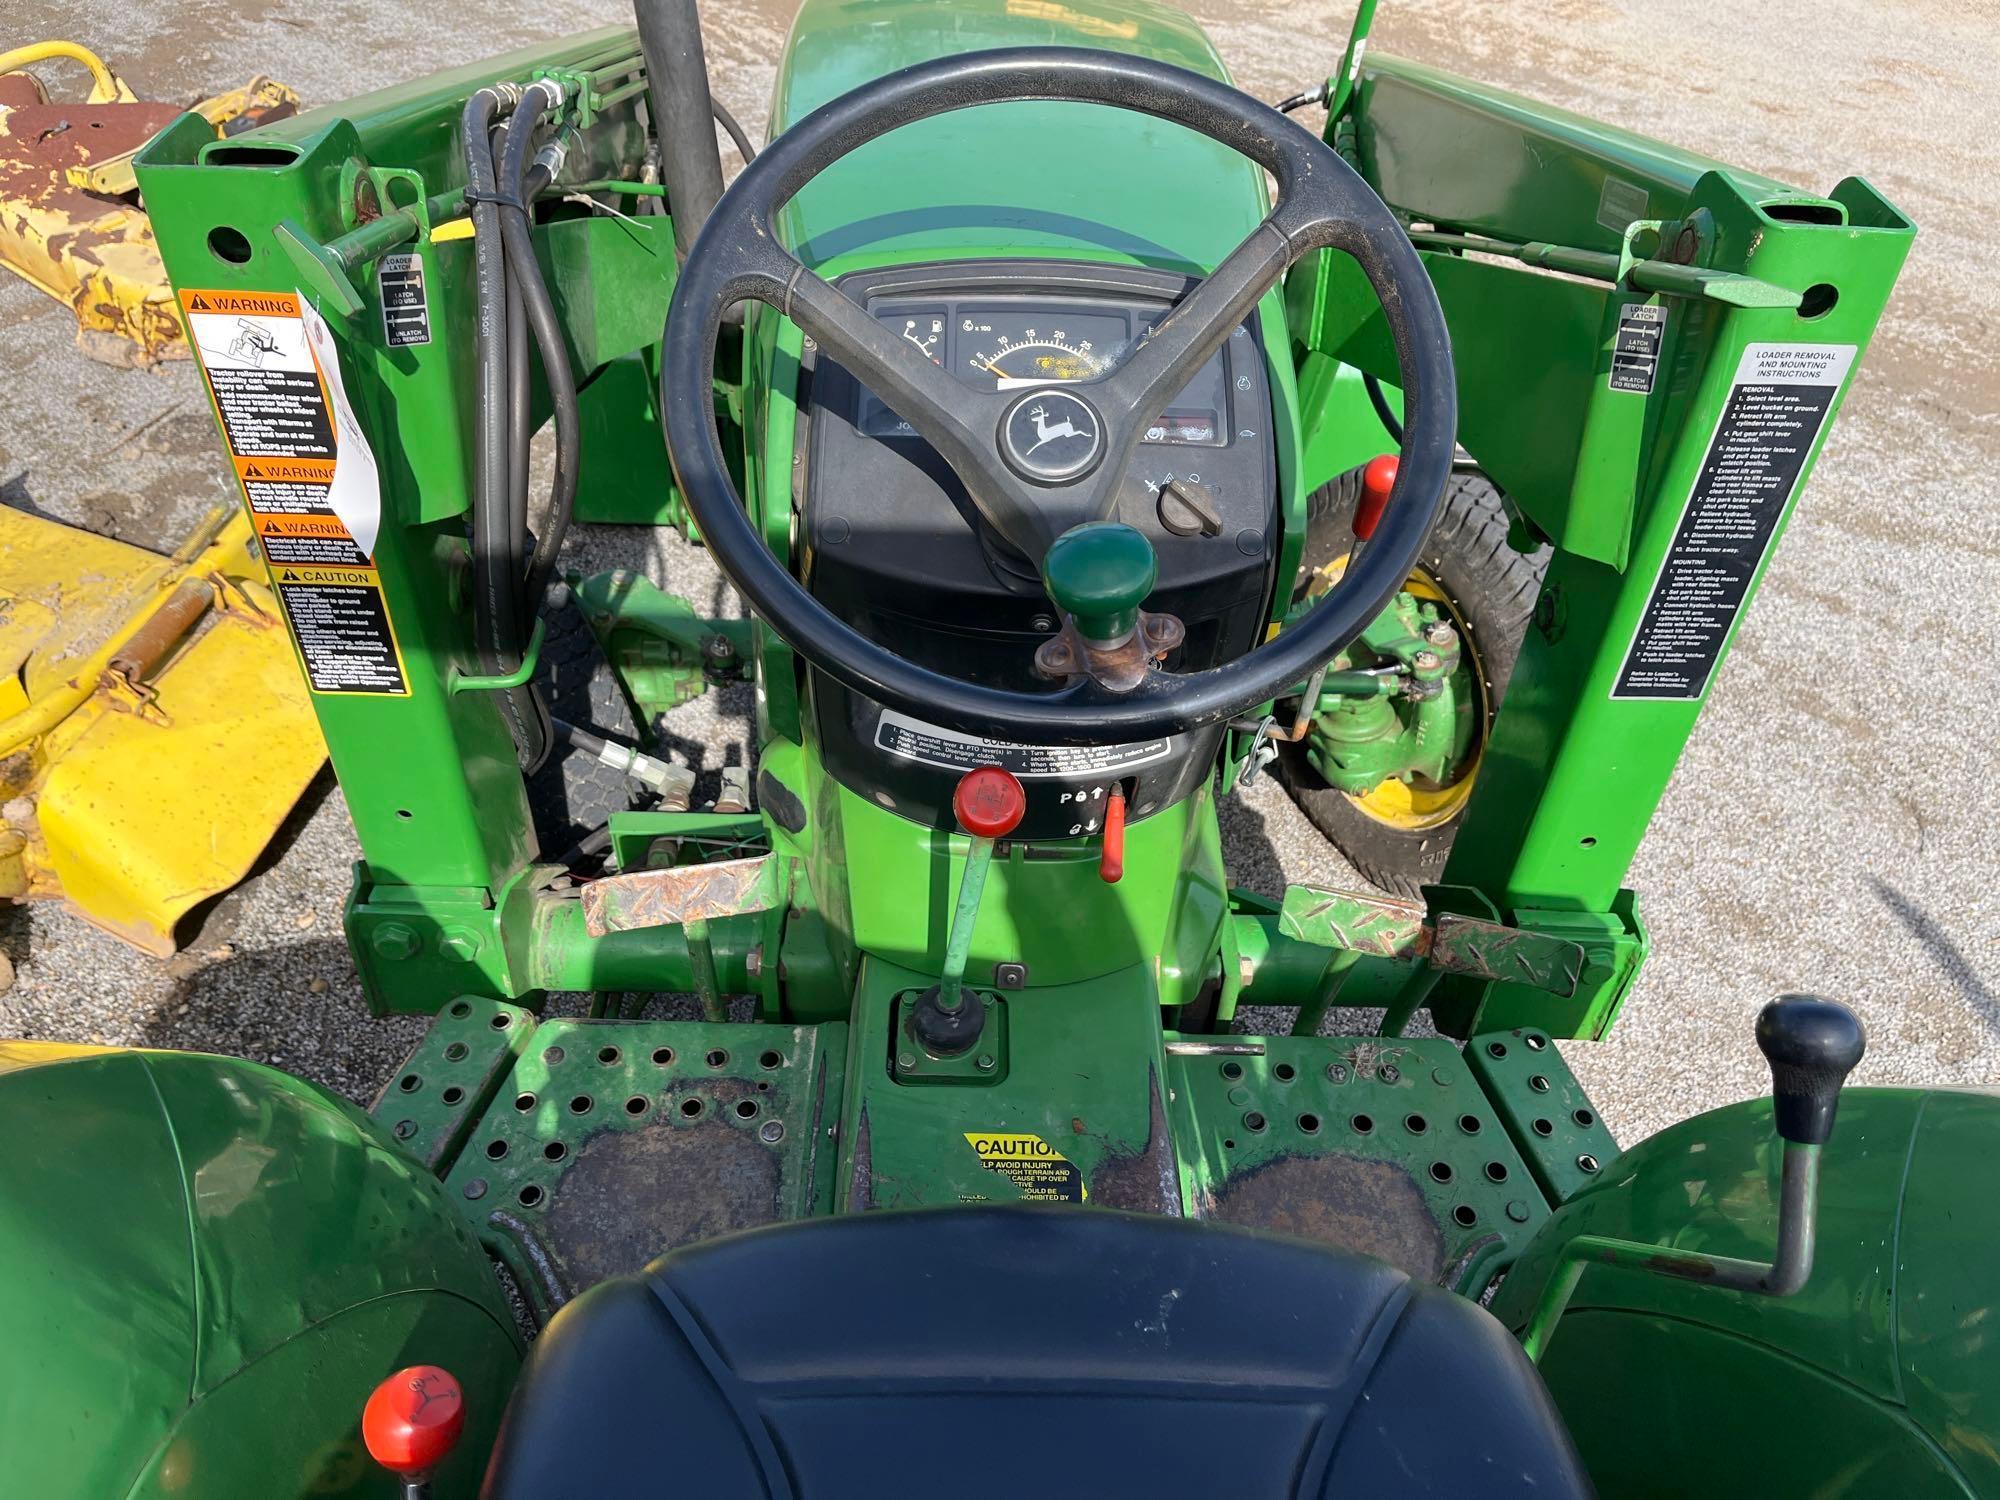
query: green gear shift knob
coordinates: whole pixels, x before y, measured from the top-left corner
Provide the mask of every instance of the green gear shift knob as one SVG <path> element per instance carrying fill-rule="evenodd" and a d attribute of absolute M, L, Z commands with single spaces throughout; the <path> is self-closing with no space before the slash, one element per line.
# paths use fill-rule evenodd
<path fill-rule="evenodd" d="M 1052 600 L 1074 619 L 1078 632 L 1087 640 L 1103 644 L 1121 642 L 1135 630 L 1139 607 L 1151 592 L 1157 577 L 1157 563 L 1151 543 L 1136 529 L 1118 522 L 1094 522 L 1073 527 L 1057 538 L 1044 557 L 1041 576 Z"/>

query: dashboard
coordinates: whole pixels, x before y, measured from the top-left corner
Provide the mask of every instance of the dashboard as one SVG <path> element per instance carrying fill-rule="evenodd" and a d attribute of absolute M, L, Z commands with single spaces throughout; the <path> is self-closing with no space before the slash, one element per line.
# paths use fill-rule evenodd
<path fill-rule="evenodd" d="M 1136 340 L 1144 335 L 1161 309 L 1145 304 L 1125 306 L 1026 295 L 1017 297 L 977 297 L 954 303 L 886 299 L 870 309 L 878 321 L 968 386 L 991 392 L 1097 379 L 1113 372 Z M 1228 443 L 1229 390 L 1224 357 L 1218 354 L 1199 371 L 1145 435 L 1147 443 L 1220 447 Z M 914 430 L 871 393 L 865 398 L 859 424 L 872 437 L 914 437 Z"/>
<path fill-rule="evenodd" d="M 824 607 L 897 655 L 967 681 L 1032 693 L 1054 688 L 1033 672 L 1034 649 L 1060 626 L 1035 565 L 989 529 L 956 476 L 920 434 L 834 360 L 808 347 L 794 475 L 800 574 Z M 1139 529 L 1153 545 L 1159 574 L 1146 608 L 1180 618 L 1186 638 L 1164 665 L 1195 672 L 1237 657 L 1261 639 L 1269 620 L 1281 539 L 1273 400 L 1259 328 L 1253 314 L 1188 381 L 1133 450 L 1110 517 Z M 858 271 L 838 284 L 885 327 L 972 390 L 1013 390 L 1104 378 L 1192 284 L 1187 277 L 1140 268 L 1016 260 Z M 903 816 L 950 828 L 952 786 L 970 765 L 1017 761 L 1030 798 L 1021 838 L 1053 838 L 1094 831 L 1093 813 L 1114 784 L 1125 784 L 1135 821 L 1185 795 L 1212 766 L 1216 732 L 1079 752 L 981 742 L 898 715 L 815 673 L 812 694 L 824 761 L 838 781 Z"/>

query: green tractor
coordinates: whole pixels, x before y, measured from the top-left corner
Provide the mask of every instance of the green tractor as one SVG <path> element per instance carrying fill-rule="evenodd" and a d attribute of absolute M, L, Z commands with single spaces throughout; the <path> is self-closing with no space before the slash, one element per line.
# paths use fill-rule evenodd
<path fill-rule="evenodd" d="M 1325 87 L 1323 133 L 1236 91 L 1200 29 L 1149 0 L 805 0 L 777 68 L 770 140 L 726 190 L 694 5 L 640 0 L 636 29 L 604 29 L 218 139 L 190 115 L 144 148 L 136 173 L 361 844 L 344 930 L 372 1007 L 435 1020 L 368 1112 L 266 1066 L 211 1056 L 17 1042 L 0 1048 L 5 1435 L 13 1490 L 33 1496 L 1184 1495 L 1953 1495 L 2000 1493 L 1999 1212 L 1967 1188 L 2000 1143 L 2000 1105 L 1982 1095 L 1842 1087 L 1864 1037 L 1840 1004 L 1786 995 L 1754 1022 L 1772 1090 L 1620 1150 L 1560 1050 L 1607 1034 L 1648 950 L 1627 869 L 1896 279 L 1914 228 L 1863 180 L 1808 192 L 1365 49 L 1370 3 Z M 1296 885 L 1274 900 L 1231 886 L 1217 803 L 1268 770 L 1396 897 Z M 703 544 L 750 610 L 700 609 L 636 570 L 562 575 L 565 534 L 589 522 L 674 530 Z M 671 758 L 672 711 L 712 689 L 754 720 L 755 761 L 702 788 Z M 529 793 L 587 761 L 651 789 L 574 839 Z M 584 667 L 614 682 L 636 744 L 550 712 L 552 672 Z"/>

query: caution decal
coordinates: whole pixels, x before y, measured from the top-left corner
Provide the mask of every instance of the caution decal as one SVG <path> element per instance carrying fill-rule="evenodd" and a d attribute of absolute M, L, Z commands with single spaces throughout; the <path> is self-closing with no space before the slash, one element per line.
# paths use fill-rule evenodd
<path fill-rule="evenodd" d="M 270 572 L 301 655 L 312 691 L 323 693 L 406 694 L 408 689 L 402 661 L 375 569 L 367 567 L 313 567 L 273 563 Z"/>
<path fill-rule="evenodd" d="M 194 289 L 179 293 L 192 344 L 207 381 L 248 508 L 312 690 L 320 693 L 405 695 L 407 678 L 373 557 L 380 521 L 380 473 L 346 396 L 336 350 L 323 319 L 296 294 Z"/>
<path fill-rule="evenodd" d="M 1022 1132 L 965 1132 L 965 1138 L 986 1170 L 1011 1180 L 1023 1201 L 1082 1202 L 1088 1197 L 1079 1169 L 1039 1135 Z"/>

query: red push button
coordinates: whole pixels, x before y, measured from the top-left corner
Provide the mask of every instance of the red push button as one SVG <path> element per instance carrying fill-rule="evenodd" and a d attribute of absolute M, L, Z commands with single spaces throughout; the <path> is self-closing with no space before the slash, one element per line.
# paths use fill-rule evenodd
<path fill-rule="evenodd" d="M 975 837 L 997 839 L 1009 834 L 1020 824 L 1025 812 L 1025 793 L 1018 779 L 1002 767 L 989 766 L 978 768 L 966 774 L 957 785 L 953 799 L 954 811 L 960 826 Z"/>
<path fill-rule="evenodd" d="M 367 1401 L 362 1418 L 363 1438 L 370 1454 L 383 1467 L 399 1475 L 412 1476 L 429 1471 L 447 1455 L 463 1431 L 464 1411 L 461 1387 L 451 1374 L 437 1366 L 421 1365 L 401 1369 L 378 1385 Z"/>
<path fill-rule="evenodd" d="M 1399 460 L 1396 455 L 1384 454 L 1369 461 L 1363 470 L 1361 496 L 1357 504 L 1352 527 L 1354 535 L 1363 541 L 1371 538 L 1384 512 L 1399 470 Z"/>

